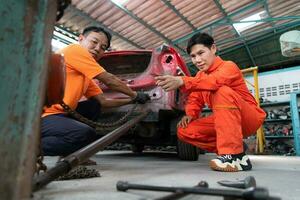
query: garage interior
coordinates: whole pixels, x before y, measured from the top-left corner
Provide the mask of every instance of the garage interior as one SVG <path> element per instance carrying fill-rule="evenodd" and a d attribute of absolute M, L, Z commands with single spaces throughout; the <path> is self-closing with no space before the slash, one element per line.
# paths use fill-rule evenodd
<path fill-rule="evenodd" d="M 164 199 L 161 197 L 171 193 L 131 190 L 124 192 L 116 191 L 116 184 L 120 179 L 131 183 L 161 186 L 193 187 L 200 181 L 208 182 L 209 188 L 228 189 L 217 184 L 221 180 L 242 180 L 246 177 L 254 176 L 258 186 L 267 189 L 270 195 L 282 199 L 297 200 L 300 195 L 299 185 L 300 159 L 300 121 L 299 117 L 300 75 L 300 1 L 296 0 L 117 0 L 59 0 L 21 1 L 4 1 L 0 7 L 2 19 L 0 26 L 3 34 L 0 38 L 0 59 L 1 63 L 0 106 L 0 155 L 4 159 L 0 167 L 0 199 L 149 199 Z M 252 171 L 233 173 L 213 172 L 206 164 L 216 155 L 208 152 L 200 154 L 196 161 L 181 161 L 177 156 L 175 147 L 146 146 L 141 152 L 131 152 L 130 145 L 115 143 L 90 156 L 99 164 L 87 168 L 98 171 L 100 177 L 65 180 L 51 180 L 37 190 L 35 168 L 40 140 L 40 118 L 45 99 L 49 60 L 51 53 L 72 43 L 76 43 L 81 32 L 86 26 L 100 26 L 112 34 L 111 46 L 106 52 L 125 51 L 143 51 L 154 50 L 165 44 L 173 47 L 183 60 L 191 75 L 195 76 L 197 70 L 186 51 L 187 42 L 196 33 L 205 32 L 214 37 L 217 48 L 217 54 L 225 60 L 233 60 L 244 73 L 249 90 L 267 113 L 267 118 L 257 134 L 246 139 L 251 160 L 254 166 Z M 192 194 L 180 199 L 222 199 L 223 197 L 206 196 Z M 55 167 L 58 157 L 47 157 L 43 161 L 47 166 L 48 170 Z M 287 43 L 295 48 L 283 51 Z M 204 115 L 208 115 L 211 111 L 205 108 Z M 252 197 L 248 199 L 265 199 Z"/>

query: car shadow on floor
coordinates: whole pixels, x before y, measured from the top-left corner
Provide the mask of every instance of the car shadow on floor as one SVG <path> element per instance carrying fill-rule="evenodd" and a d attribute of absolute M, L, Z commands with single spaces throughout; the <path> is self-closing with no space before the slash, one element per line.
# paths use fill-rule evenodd
<path fill-rule="evenodd" d="M 139 153 L 135 153 L 127 151 L 114 151 L 107 153 L 108 151 L 102 154 L 101 152 L 100 152 L 93 157 L 100 158 L 106 157 L 109 158 L 122 158 L 120 159 L 127 158 L 134 159 L 149 158 L 157 160 L 179 161 L 181 161 L 178 157 L 177 153 L 175 152 L 170 152 L 152 151 L 147 151 Z"/>

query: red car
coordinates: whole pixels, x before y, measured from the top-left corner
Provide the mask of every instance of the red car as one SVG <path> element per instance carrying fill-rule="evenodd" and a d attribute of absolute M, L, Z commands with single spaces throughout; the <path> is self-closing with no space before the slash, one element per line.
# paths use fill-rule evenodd
<path fill-rule="evenodd" d="M 162 46 L 152 51 L 147 50 L 131 51 L 119 51 L 107 52 L 101 59 L 99 63 L 109 72 L 117 76 L 126 83 L 131 88 L 136 91 L 142 91 L 148 93 L 152 101 L 144 105 L 152 111 L 150 115 L 136 126 L 132 132 L 121 138 L 120 142 L 131 143 L 133 152 L 142 152 L 145 145 L 166 146 L 177 146 L 177 151 L 180 158 L 184 160 L 197 160 L 199 151 L 196 147 L 177 140 L 176 129 L 177 122 L 180 120 L 184 113 L 185 95 L 178 91 L 164 92 L 161 87 L 156 86 L 154 76 L 165 74 L 176 75 L 184 75 L 191 76 L 183 60 L 177 52 L 173 48 L 163 44 Z M 116 117 L 129 110 L 132 105 L 128 105 L 115 109 L 106 110 L 105 112 L 111 114 Z M 123 94 L 111 92 L 103 85 L 100 85 L 103 90 L 105 95 L 110 98 L 122 98 Z"/>

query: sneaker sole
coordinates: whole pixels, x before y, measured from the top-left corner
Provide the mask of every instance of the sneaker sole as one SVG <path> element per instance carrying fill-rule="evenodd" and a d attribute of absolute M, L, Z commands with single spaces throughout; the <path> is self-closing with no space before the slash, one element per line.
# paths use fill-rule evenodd
<path fill-rule="evenodd" d="M 225 168 L 222 168 L 218 166 L 217 165 L 214 161 L 210 161 L 210 168 L 216 171 L 229 172 L 237 172 L 239 171 L 237 166 L 233 167 L 227 164 Z"/>

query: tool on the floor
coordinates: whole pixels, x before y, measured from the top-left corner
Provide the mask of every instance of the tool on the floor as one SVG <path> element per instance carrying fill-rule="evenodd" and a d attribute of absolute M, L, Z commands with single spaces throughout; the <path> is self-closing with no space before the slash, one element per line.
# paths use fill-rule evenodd
<path fill-rule="evenodd" d="M 118 181 L 116 186 L 118 191 L 127 191 L 128 189 L 145 190 L 153 191 L 176 192 L 180 191 L 181 193 L 188 194 L 208 195 L 211 196 L 221 196 L 225 198 L 223 199 L 230 200 L 280 200 L 280 198 L 276 197 L 270 197 L 269 194 L 268 190 L 264 188 L 258 188 L 252 187 L 245 189 L 241 190 L 233 189 L 220 189 L 214 188 L 196 187 L 198 188 L 192 187 L 179 187 L 161 186 L 157 186 L 138 184 L 134 184 L 123 181 Z"/>
<path fill-rule="evenodd" d="M 153 200 L 174 200 L 182 198 L 190 194 L 184 193 L 183 192 L 179 190 L 180 191 L 177 191 L 171 194 L 163 196 L 163 197 L 156 198 Z M 206 181 L 201 181 L 195 186 L 194 187 L 194 188 L 201 187 L 208 188 L 209 185 L 208 184 Z"/>
<path fill-rule="evenodd" d="M 247 177 L 243 180 L 238 180 L 234 181 L 224 180 L 216 182 L 223 186 L 237 188 L 244 189 L 252 187 L 256 187 L 256 181 L 254 177 L 253 176 L 249 176 Z"/>
<path fill-rule="evenodd" d="M 98 152 L 102 150 L 107 146 L 114 142 L 123 135 L 126 134 L 129 129 L 134 126 L 145 117 L 147 116 L 149 112 L 148 110 L 143 110 L 140 114 L 124 124 L 118 128 L 117 128 L 101 138 L 64 158 L 56 164 L 56 166 L 50 169 L 44 173 L 34 178 L 33 183 L 33 191 L 36 191 L 46 185 L 60 176 L 68 172 L 73 168 L 81 163 Z"/>

